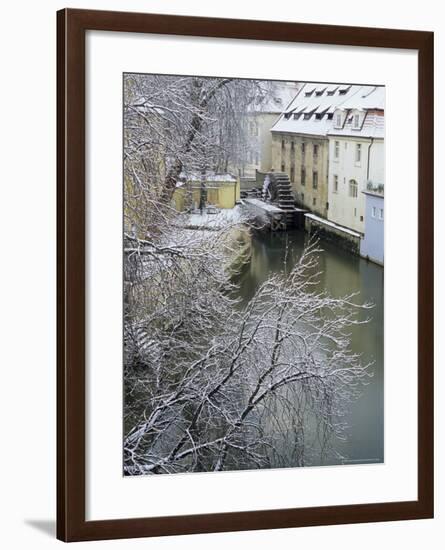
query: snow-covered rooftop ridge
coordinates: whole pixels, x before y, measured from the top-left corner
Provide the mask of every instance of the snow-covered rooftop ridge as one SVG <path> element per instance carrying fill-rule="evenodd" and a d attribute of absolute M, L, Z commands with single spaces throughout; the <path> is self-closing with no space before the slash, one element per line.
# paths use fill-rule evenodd
<path fill-rule="evenodd" d="M 205 176 L 205 182 L 224 182 L 233 183 L 237 181 L 237 178 L 231 174 L 227 173 L 221 174 L 217 174 L 213 172 L 208 172 Z M 196 173 L 191 173 L 181 172 L 179 179 L 183 181 L 201 181 L 202 177 L 200 173 L 194 172 Z"/>
<path fill-rule="evenodd" d="M 297 95 L 272 128 L 271 132 L 284 132 L 325 136 L 332 126 L 333 116 L 336 109 L 358 109 L 362 110 L 375 109 L 384 109 L 384 87 L 341 84 L 304 83 Z"/>

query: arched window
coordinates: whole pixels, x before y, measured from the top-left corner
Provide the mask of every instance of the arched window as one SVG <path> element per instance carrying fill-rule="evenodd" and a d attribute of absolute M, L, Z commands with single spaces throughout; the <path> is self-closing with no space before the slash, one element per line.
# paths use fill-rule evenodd
<path fill-rule="evenodd" d="M 358 184 L 356 180 L 352 179 L 349 182 L 349 196 L 355 198 L 357 198 L 358 194 Z"/>

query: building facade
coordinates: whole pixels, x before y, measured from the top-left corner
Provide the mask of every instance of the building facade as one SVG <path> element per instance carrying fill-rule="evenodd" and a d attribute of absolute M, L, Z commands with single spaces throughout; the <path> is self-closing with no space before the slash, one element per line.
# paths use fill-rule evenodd
<path fill-rule="evenodd" d="M 299 205 L 323 217 L 328 217 L 329 205 L 329 142 L 328 133 L 333 124 L 334 113 L 337 107 L 352 97 L 360 90 L 362 86 L 339 84 L 304 83 L 294 99 L 271 129 L 272 137 L 272 166 L 274 170 L 286 172 L 289 176 L 292 185 L 295 198 Z"/>
<path fill-rule="evenodd" d="M 274 87 L 267 95 L 266 99 L 257 105 L 253 105 L 248 114 L 248 122 L 249 148 L 246 152 L 247 161 L 242 170 L 242 177 L 255 178 L 256 170 L 263 172 L 271 171 L 272 165 L 272 136 L 270 130 L 287 107 L 298 93 L 300 86 L 298 82 L 277 82 Z"/>
<path fill-rule="evenodd" d="M 364 257 L 382 265 L 384 264 L 384 199 L 383 188 L 379 187 L 375 188 L 369 186 L 369 189 L 363 192 L 365 199 L 365 232 L 364 237 L 361 241 L 360 254 Z"/>
<path fill-rule="evenodd" d="M 384 87 L 363 86 L 359 91 L 335 109 L 333 119 L 333 125 L 328 132 L 329 148 L 328 202 L 329 206 L 327 216 L 330 221 L 361 233 L 365 233 L 366 205 L 366 197 L 364 193 L 369 186 L 383 189 L 384 182 Z"/>
<path fill-rule="evenodd" d="M 212 206 L 223 209 L 233 209 L 240 198 L 240 183 L 238 179 L 228 174 L 206 174 L 203 187 L 200 175 L 193 174 L 186 177 L 183 173 L 181 179 L 177 185 L 172 198 L 172 207 L 181 212 L 192 210 L 199 208 L 202 193 L 206 194 L 204 199 L 207 206 Z"/>

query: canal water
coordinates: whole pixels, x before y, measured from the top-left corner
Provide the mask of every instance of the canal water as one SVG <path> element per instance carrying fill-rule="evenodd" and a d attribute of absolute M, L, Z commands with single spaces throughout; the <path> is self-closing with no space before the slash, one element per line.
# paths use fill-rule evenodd
<path fill-rule="evenodd" d="M 370 463 L 382 462 L 384 458 L 384 430 L 383 425 L 384 391 L 384 355 L 384 314 L 383 310 L 384 290 L 384 272 L 383 268 L 340 249 L 332 243 L 321 241 L 320 246 L 323 250 L 319 256 L 320 279 L 318 285 L 320 291 L 326 290 L 334 297 L 339 297 L 355 292 L 360 293 L 356 298 L 358 303 L 370 302 L 374 304 L 373 309 L 362 312 L 362 319 L 371 317 L 369 323 L 352 327 L 351 347 L 354 352 L 361 353 L 363 364 L 372 363 L 371 369 L 373 376 L 363 390 L 361 397 L 350 406 L 349 412 L 345 419 L 349 426 L 346 441 L 335 440 L 334 449 L 346 459 L 329 457 L 322 462 L 315 460 L 311 465 Z M 289 271 L 302 254 L 307 238 L 303 231 L 291 231 L 289 232 L 265 233 L 253 236 L 251 261 L 244 266 L 239 278 L 239 295 L 243 304 L 251 299 L 259 285 L 271 275 L 283 271 L 285 262 Z"/>

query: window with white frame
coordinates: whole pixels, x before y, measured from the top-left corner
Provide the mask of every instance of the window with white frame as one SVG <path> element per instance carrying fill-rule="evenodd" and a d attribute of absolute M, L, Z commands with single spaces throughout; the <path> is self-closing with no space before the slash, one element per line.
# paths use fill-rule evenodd
<path fill-rule="evenodd" d="M 372 208 L 372 217 L 375 218 L 376 218 L 377 209 L 374 205 Z"/>
<path fill-rule="evenodd" d="M 340 143 L 339 141 L 335 141 L 334 144 L 334 159 L 338 159 L 339 158 L 340 150 Z"/>
<path fill-rule="evenodd" d="M 356 180 L 352 179 L 349 182 L 349 196 L 353 198 L 357 198 L 358 194 L 358 185 Z"/>
<path fill-rule="evenodd" d="M 361 162 L 362 150 L 362 145 L 359 143 L 357 143 L 356 146 L 355 157 L 355 161 L 356 163 L 360 163 Z"/>
<path fill-rule="evenodd" d="M 383 208 L 380 208 L 379 211 L 379 219 L 382 220 L 384 219 L 384 212 Z"/>
<path fill-rule="evenodd" d="M 360 127 L 360 118 L 359 114 L 355 114 L 353 118 L 353 128 L 355 129 L 359 129 Z"/>
<path fill-rule="evenodd" d="M 334 193 L 338 193 L 338 175 L 334 175 L 333 178 L 333 191 Z"/>
<path fill-rule="evenodd" d="M 342 117 L 340 113 L 339 112 L 336 116 L 336 127 L 339 128 L 342 126 Z"/>

